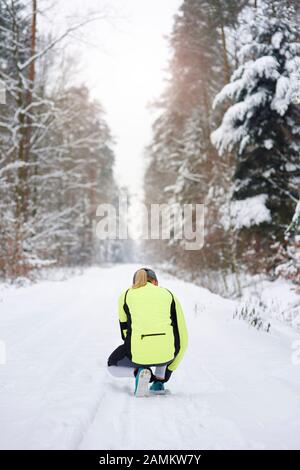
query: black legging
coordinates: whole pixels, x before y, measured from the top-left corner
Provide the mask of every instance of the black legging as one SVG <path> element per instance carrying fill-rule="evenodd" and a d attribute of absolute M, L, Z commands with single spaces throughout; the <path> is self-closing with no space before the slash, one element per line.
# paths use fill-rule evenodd
<path fill-rule="evenodd" d="M 126 354 L 126 349 L 125 344 L 122 344 L 113 351 L 109 357 L 107 362 L 109 372 L 114 376 L 119 377 L 130 377 L 134 375 L 134 369 L 141 367 L 149 368 L 151 372 L 151 381 L 155 380 L 155 376 L 163 378 L 166 377 L 166 368 L 172 361 L 160 364 L 139 364 L 132 362 Z M 150 368 L 156 366 L 155 375 Z"/>

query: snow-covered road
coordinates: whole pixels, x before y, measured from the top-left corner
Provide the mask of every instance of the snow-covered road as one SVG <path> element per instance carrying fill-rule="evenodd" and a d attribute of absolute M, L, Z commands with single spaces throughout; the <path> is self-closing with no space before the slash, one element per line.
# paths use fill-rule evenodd
<path fill-rule="evenodd" d="M 0 449 L 208 449 L 289 448 L 300 449 L 300 367 L 291 363 L 293 340 L 300 340 L 300 335 L 290 330 L 282 332 L 272 330 L 270 334 L 256 331 L 241 321 L 232 319 L 236 303 L 213 294 L 207 290 L 158 272 L 160 284 L 172 290 L 181 301 L 186 317 L 189 333 L 189 348 L 183 361 L 169 383 L 170 395 L 136 399 L 133 395 L 133 382 L 128 379 L 113 379 L 106 371 L 107 356 L 121 342 L 117 314 L 117 299 L 121 291 L 130 284 L 136 265 L 120 265 L 107 268 L 90 268 L 81 275 L 60 282 L 46 281 L 24 288 L 9 288 L 0 290 L 0 341 L 5 342 L 7 359 L 6 365 L 0 365 Z"/>

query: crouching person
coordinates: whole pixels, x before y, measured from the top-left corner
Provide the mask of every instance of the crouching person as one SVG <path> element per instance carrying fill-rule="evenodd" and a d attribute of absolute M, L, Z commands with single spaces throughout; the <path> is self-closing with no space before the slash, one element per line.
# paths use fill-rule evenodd
<path fill-rule="evenodd" d="M 135 387 L 134 392 L 135 396 L 147 396 L 149 391 L 149 383 L 151 383 L 150 392 L 161 394 L 165 392 L 164 385 L 170 378 L 173 372 L 181 361 L 187 347 L 188 337 L 184 315 L 179 301 L 168 289 L 158 286 L 158 281 L 155 272 L 148 268 L 141 268 L 134 274 L 132 287 L 123 292 L 119 298 L 119 318 L 122 338 L 124 342 L 110 356 L 108 360 L 108 370 L 115 377 L 135 377 Z"/>

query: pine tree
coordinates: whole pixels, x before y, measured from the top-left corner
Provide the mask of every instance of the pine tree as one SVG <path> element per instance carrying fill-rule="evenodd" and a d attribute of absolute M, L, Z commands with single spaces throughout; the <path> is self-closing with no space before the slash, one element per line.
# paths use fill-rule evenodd
<path fill-rule="evenodd" d="M 210 142 L 210 134 L 215 125 L 216 116 L 212 112 L 212 104 L 215 94 L 228 80 L 228 76 L 233 65 L 232 53 L 229 38 L 236 24 L 238 15 L 246 2 L 195 0 L 185 0 L 175 18 L 174 26 L 170 41 L 172 56 L 169 69 L 170 75 L 166 90 L 160 103 L 161 114 L 153 126 L 153 140 L 147 155 L 149 165 L 146 174 L 146 202 L 152 201 L 155 194 L 156 202 L 173 203 L 206 203 L 206 229 L 205 248 L 199 253 L 183 252 L 180 242 L 172 243 L 170 256 L 174 256 L 177 263 L 192 271 L 198 271 L 200 257 L 202 271 L 205 267 L 219 269 L 220 264 L 225 264 L 226 238 L 218 221 L 218 208 L 224 189 L 228 184 L 228 177 L 230 159 L 219 159 L 216 151 Z M 166 243 L 162 242 L 162 250 L 166 250 Z M 160 247 L 159 242 L 155 241 L 156 246 Z"/>
<path fill-rule="evenodd" d="M 194 163 L 190 157 L 192 153 L 195 161 L 201 154 L 200 147 L 204 140 L 208 141 L 211 130 L 211 102 L 217 87 L 218 77 L 212 76 L 212 69 L 223 68 L 218 50 L 218 44 L 217 33 L 211 26 L 210 18 L 211 12 L 208 6 L 208 2 L 204 0 L 185 0 L 175 18 L 175 22 L 172 34 L 170 38 L 170 43 L 173 53 L 169 68 L 170 76 L 165 92 L 160 103 L 161 114 L 153 126 L 153 140 L 149 151 L 152 161 L 158 166 L 157 170 L 167 174 L 165 186 L 170 186 L 172 180 L 176 183 L 178 172 L 182 165 L 186 168 Z M 201 134 L 201 140 L 197 144 L 197 155 L 195 154 L 196 148 L 190 148 L 190 156 L 187 156 L 187 141 L 191 132 L 192 127 L 195 131 L 194 142 Z M 190 167 L 188 173 L 193 172 Z"/>
<path fill-rule="evenodd" d="M 231 73 L 231 65 L 228 42 L 226 36 L 226 28 L 232 28 L 236 26 L 238 19 L 238 15 L 249 2 L 249 0 L 209 0 L 206 6 L 211 11 L 210 16 L 213 29 L 219 30 L 220 39 L 220 43 L 222 50 L 222 55 L 224 71 L 224 81 L 226 85 L 229 82 Z"/>
<path fill-rule="evenodd" d="M 218 77 L 214 78 L 211 73 L 213 66 L 222 70 L 222 60 L 218 51 L 217 33 L 211 26 L 211 13 L 206 0 L 185 0 L 176 16 L 172 33 L 170 37 L 170 46 L 173 52 L 169 68 L 169 78 L 165 92 L 159 103 L 161 114 L 154 124 L 152 144 L 148 150 L 149 165 L 146 175 L 146 202 L 160 202 L 172 204 L 176 202 L 188 201 L 193 198 L 196 176 L 201 165 L 201 158 L 207 162 L 204 147 L 211 146 L 209 139 L 211 128 L 210 118 L 211 102 L 217 87 Z M 196 189 L 198 198 L 205 194 L 205 184 Z M 175 245 L 171 245 L 174 254 Z M 162 242 L 164 251 L 166 243 Z M 195 144 L 190 143 L 191 138 Z"/>
<path fill-rule="evenodd" d="M 229 151 L 235 152 L 236 160 L 234 198 L 239 201 L 246 201 L 250 204 L 250 199 L 261 195 L 257 205 L 258 220 L 245 220 L 245 214 L 241 213 L 250 234 L 254 233 L 259 246 L 261 239 L 266 242 L 264 248 L 270 247 L 271 241 L 283 238 L 284 231 L 291 220 L 298 194 L 296 177 L 300 175 L 299 159 L 300 143 L 300 107 L 293 103 L 293 95 L 298 83 L 298 71 L 300 64 L 299 26 L 295 20 L 295 10 L 293 6 L 287 6 L 285 2 L 267 1 L 258 6 L 251 20 L 241 26 L 240 35 L 244 39 L 239 52 L 240 66 L 234 73 L 229 84 L 225 86 L 215 99 L 215 106 L 229 99 L 233 102 L 225 114 L 221 125 L 212 135 L 212 141 L 222 155 Z M 265 219 L 258 218 L 264 212 Z"/>

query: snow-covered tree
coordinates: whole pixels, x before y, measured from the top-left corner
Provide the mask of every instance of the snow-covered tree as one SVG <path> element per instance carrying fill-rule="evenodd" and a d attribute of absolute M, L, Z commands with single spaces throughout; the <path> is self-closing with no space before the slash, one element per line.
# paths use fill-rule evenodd
<path fill-rule="evenodd" d="M 153 139 L 147 154 L 149 164 L 146 174 L 146 201 L 161 202 L 170 203 L 206 203 L 206 231 L 205 246 L 197 258 L 197 253 L 192 254 L 182 250 L 180 241 L 171 244 L 171 252 L 178 262 L 193 272 L 207 267 L 218 269 L 232 255 L 227 255 L 228 250 L 225 246 L 228 241 L 219 222 L 218 207 L 228 188 L 232 164 L 230 158 L 219 159 L 217 153 L 210 140 L 210 134 L 215 125 L 216 116 L 212 112 L 212 102 L 218 90 L 228 81 L 228 77 L 234 64 L 231 35 L 236 24 L 239 12 L 247 2 L 243 1 L 199 0 L 185 0 L 176 15 L 170 41 L 172 53 L 169 70 L 169 78 L 165 92 L 159 104 L 160 115 L 153 126 Z M 164 241 L 162 251 L 167 249 Z M 155 242 L 157 248 L 160 243 Z"/>
<path fill-rule="evenodd" d="M 218 53 L 218 44 L 217 33 L 212 26 L 212 13 L 206 0 L 185 0 L 179 10 L 175 18 L 173 30 L 169 40 L 172 53 L 169 68 L 169 79 L 164 93 L 159 103 L 160 114 L 153 126 L 153 138 L 148 153 L 149 165 L 146 174 L 146 201 L 171 203 L 178 201 L 188 201 L 192 199 L 194 191 L 198 193 L 198 201 L 205 192 L 205 184 L 196 189 L 197 174 L 201 164 L 202 155 L 205 162 L 209 161 L 205 155 L 207 144 L 211 147 L 209 140 L 211 129 L 210 117 L 211 102 L 217 88 L 218 76 L 212 76 L 211 71 L 214 65 L 222 71 L 222 59 Z M 163 251 L 167 242 L 163 242 Z M 176 248 L 172 245 L 173 254 Z"/>
<path fill-rule="evenodd" d="M 215 98 L 214 106 L 230 99 L 231 105 L 224 115 L 221 126 L 212 133 L 212 141 L 222 155 L 232 151 L 236 157 L 234 197 L 237 201 L 241 201 L 240 214 L 244 219 L 243 202 L 262 195 L 256 205 L 257 218 L 246 222 L 243 226 L 250 227 L 250 231 L 261 224 L 264 240 L 277 238 L 282 239 L 284 231 L 291 219 L 299 193 L 300 162 L 299 158 L 300 148 L 300 106 L 294 103 L 294 94 L 299 84 L 300 52 L 300 29 L 296 19 L 294 6 L 290 2 L 272 1 L 261 1 L 251 17 L 249 11 L 245 22 L 240 29 L 241 45 L 238 56 L 241 64 L 233 74 L 230 81 Z M 259 216 L 265 214 L 264 219 Z"/>
<path fill-rule="evenodd" d="M 232 63 L 230 56 L 230 48 L 228 43 L 226 27 L 229 33 L 228 27 L 229 28 L 236 26 L 239 14 L 248 3 L 249 5 L 249 0 L 207 0 L 206 5 L 210 12 L 211 24 L 212 28 L 218 31 L 220 39 L 220 45 L 222 50 L 222 54 L 224 73 L 224 81 L 226 85 L 229 82 L 231 73 Z"/>
<path fill-rule="evenodd" d="M 27 175 L 28 168 L 25 159 L 24 147 L 25 141 L 25 121 L 27 113 L 26 105 L 28 86 L 27 76 L 20 71 L 19 64 L 28 59 L 30 52 L 28 42 L 30 27 L 30 22 L 25 9 L 24 3 L 18 0 L 14 0 L 10 2 L 1 2 L 0 7 L 0 79 L 4 82 L 6 90 L 6 104 L 0 106 L 0 195 L 1 231 L 2 239 L 0 268 L 5 271 L 5 260 L 11 259 L 11 264 L 15 266 L 22 263 L 23 226 L 26 201 L 28 192 Z"/>
<path fill-rule="evenodd" d="M 113 256 L 115 245 L 110 243 L 110 253 L 96 237 L 94 228 L 97 205 L 103 202 L 114 202 L 118 194 L 118 189 L 113 177 L 114 152 L 112 148 L 113 140 L 106 122 L 104 112 L 100 104 L 91 100 L 85 87 L 67 87 L 63 77 L 64 71 L 53 58 L 53 48 L 57 41 L 40 36 L 34 39 L 37 1 L 25 2 L 13 0 L 9 2 L 0 2 L 0 77 L 6 84 L 7 103 L 0 106 L 0 275 L 9 278 L 27 275 L 31 269 L 54 262 L 62 264 L 79 264 L 100 261 L 106 256 Z M 53 81 L 53 75 L 60 86 L 49 86 Z"/>

